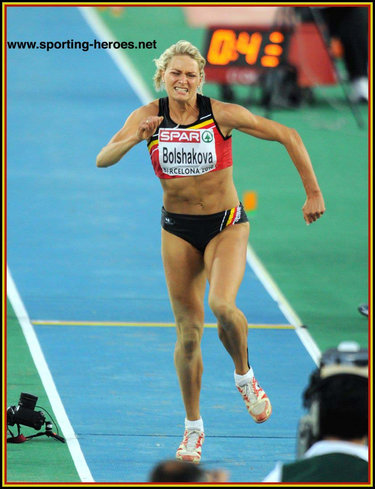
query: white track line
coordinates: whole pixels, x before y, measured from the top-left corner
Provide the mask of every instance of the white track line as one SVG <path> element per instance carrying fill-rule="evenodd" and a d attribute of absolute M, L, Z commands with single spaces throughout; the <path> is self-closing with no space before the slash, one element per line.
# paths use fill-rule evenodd
<path fill-rule="evenodd" d="M 318 365 L 321 353 L 317 345 L 306 328 L 299 317 L 293 309 L 279 288 L 263 265 L 250 245 L 248 243 L 247 254 L 247 262 L 259 279 L 274 301 L 277 302 L 279 308 L 286 318 L 295 328 L 296 333 L 314 361 Z"/>
<path fill-rule="evenodd" d="M 49 369 L 35 332 L 16 287 L 8 267 L 7 268 L 7 295 L 20 324 L 34 362 L 51 405 L 60 426 L 79 476 L 82 482 L 95 482 L 87 464 L 76 435 L 71 425 Z"/>
<path fill-rule="evenodd" d="M 280 309 L 289 322 L 294 326 L 297 334 L 310 355 L 316 364 L 318 364 L 321 354 L 320 350 L 308 331 L 307 331 L 302 322 L 263 265 L 249 243 L 247 251 L 247 261 L 272 298 L 278 305 Z M 111 48 L 109 52 L 116 65 L 129 83 L 143 104 L 151 102 L 154 98 L 141 77 L 132 63 L 125 53 Z M 93 7 L 78 7 L 85 19 L 96 35 L 103 41 L 116 40 L 101 19 Z"/>
<path fill-rule="evenodd" d="M 137 71 L 130 59 L 126 55 L 123 50 L 110 48 L 106 50 L 110 55 L 124 77 L 128 82 L 143 104 L 146 104 L 153 100 L 153 96 L 142 78 Z M 93 7 L 78 7 L 82 15 L 97 37 L 104 41 L 118 41 L 104 23 Z"/>

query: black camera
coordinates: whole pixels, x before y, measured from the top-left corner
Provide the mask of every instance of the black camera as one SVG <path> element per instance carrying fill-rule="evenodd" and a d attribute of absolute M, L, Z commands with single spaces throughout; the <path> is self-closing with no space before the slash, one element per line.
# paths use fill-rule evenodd
<path fill-rule="evenodd" d="M 11 406 L 7 408 L 7 425 L 12 426 L 16 424 L 19 425 L 23 425 L 39 430 L 45 422 L 45 418 L 44 414 L 40 411 L 34 411 L 35 407 L 38 397 L 27 393 L 21 393 L 18 405 L 16 406 Z"/>

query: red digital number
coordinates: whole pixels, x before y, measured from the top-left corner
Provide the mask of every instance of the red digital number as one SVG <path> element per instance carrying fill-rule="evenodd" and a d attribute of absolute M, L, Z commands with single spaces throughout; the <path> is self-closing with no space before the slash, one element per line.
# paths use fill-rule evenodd
<path fill-rule="evenodd" d="M 207 55 L 207 60 L 209 64 L 222 66 L 230 64 L 238 59 L 240 54 L 244 55 L 246 63 L 252 66 L 258 64 L 265 67 L 276 67 L 280 62 L 280 58 L 283 52 L 283 48 L 280 44 L 284 41 L 284 36 L 281 32 L 273 31 L 268 36 L 270 43 L 265 46 L 262 53 L 261 49 L 264 33 L 258 32 L 250 32 L 242 31 L 237 34 L 235 30 L 231 29 L 217 29 L 213 31 Z"/>
<path fill-rule="evenodd" d="M 250 35 L 249 33 L 245 32 L 240 32 L 238 37 L 237 44 L 237 51 L 240 53 L 245 55 L 245 59 L 248 64 L 252 65 L 256 64 L 258 57 L 260 48 L 262 41 L 262 36 L 259 32 L 255 32 Z"/>
<path fill-rule="evenodd" d="M 207 56 L 207 60 L 210 64 L 217 65 L 225 65 L 238 58 L 238 54 L 236 50 L 236 35 L 233 30 L 225 29 L 219 29 L 215 31 L 214 30 L 211 40 Z"/>

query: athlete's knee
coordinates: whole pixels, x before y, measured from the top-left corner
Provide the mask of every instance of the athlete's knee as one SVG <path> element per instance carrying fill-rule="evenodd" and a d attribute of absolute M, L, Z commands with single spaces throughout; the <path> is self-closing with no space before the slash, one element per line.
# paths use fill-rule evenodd
<path fill-rule="evenodd" d="M 200 348 L 200 344 L 202 335 L 203 326 L 199 323 L 192 323 L 194 324 L 185 325 L 177 324 L 177 346 L 184 356 L 188 359 L 192 357 L 196 351 Z"/>
<path fill-rule="evenodd" d="M 235 320 L 235 316 L 237 308 L 233 303 L 227 301 L 216 296 L 209 296 L 209 305 L 213 313 L 217 319 L 224 329 L 229 328 L 234 324 Z"/>

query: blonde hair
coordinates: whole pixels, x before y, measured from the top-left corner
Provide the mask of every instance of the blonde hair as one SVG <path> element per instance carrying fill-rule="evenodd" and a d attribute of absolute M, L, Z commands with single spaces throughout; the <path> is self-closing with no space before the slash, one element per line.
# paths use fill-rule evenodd
<path fill-rule="evenodd" d="M 198 89 L 198 93 L 202 93 L 202 89 L 205 77 L 204 72 L 204 68 L 206 61 L 196 47 L 189 42 L 184 40 L 181 40 L 172 45 L 163 52 L 159 58 L 153 60 L 157 68 L 153 78 L 155 88 L 158 91 L 162 90 L 164 85 L 162 79 L 162 74 L 166 69 L 172 58 L 177 55 L 188 55 L 198 63 L 199 70 L 199 74 L 201 78 L 201 82 Z"/>

